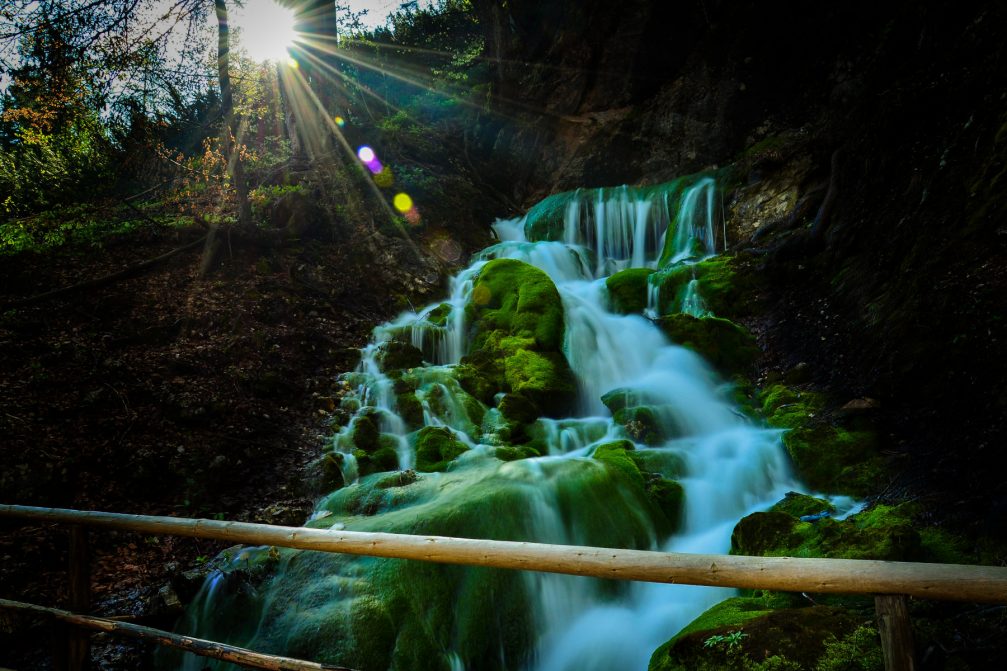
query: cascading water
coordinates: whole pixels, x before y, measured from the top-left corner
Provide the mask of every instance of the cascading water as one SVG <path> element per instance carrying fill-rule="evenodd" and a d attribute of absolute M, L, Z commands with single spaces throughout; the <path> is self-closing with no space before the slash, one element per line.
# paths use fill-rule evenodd
<path fill-rule="evenodd" d="M 653 321 L 640 314 L 613 313 L 605 277 L 622 269 L 687 266 L 715 254 L 714 179 L 700 176 L 661 187 L 579 191 L 540 205 L 559 216 L 500 221 L 494 227 L 500 242 L 484 251 L 452 281 L 450 298 L 377 328 L 356 372 L 347 376 L 343 405 L 354 417 L 333 439 L 332 452 L 346 486 L 319 501 L 312 526 L 713 553 L 728 551 L 732 527 L 742 516 L 773 503 L 794 486 L 777 431 L 756 426 L 730 404 L 725 383 L 695 353 L 671 343 Z M 652 651 L 729 591 L 709 588 L 644 584 L 622 585 L 569 576 L 495 571 L 252 548 L 230 560 L 226 574 L 244 571 L 246 588 L 228 588 L 219 575 L 208 583 L 190 613 L 189 631 L 265 650 L 368 668 L 645 669 Z M 459 380 L 472 345 L 470 320 L 480 272 L 496 259 L 514 259 L 543 270 L 559 290 L 565 322 L 564 353 L 578 385 L 572 417 L 539 418 L 521 429 L 527 433 L 516 446 L 514 424 L 502 411 L 501 393 L 481 403 Z M 676 479 L 685 498 L 680 521 L 661 516 L 649 494 Z M 425 435 L 449 440 L 456 450 L 430 473 L 392 472 L 422 466 Z M 424 359 L 393 372 L 385 359 L 393 342 L 409 343 L 421 351 Z M 700 282 L 693 281 L 677 310 L 706 316 Z M 645 314 L 656 316 L 660 303 L 656 284 L 649 285 Z M 226 625 L 229 611 L 241 624 Z M 624 406 L 638 415 L 611 412 Z M 395 463 L 381 466 L 380 453 Z"/>

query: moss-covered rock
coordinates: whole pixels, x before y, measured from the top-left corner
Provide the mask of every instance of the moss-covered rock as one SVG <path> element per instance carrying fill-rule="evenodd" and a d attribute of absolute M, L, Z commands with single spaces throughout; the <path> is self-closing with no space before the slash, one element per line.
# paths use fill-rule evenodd
<path fill-rule="evenodd" d="M 736 526 L 732 535 L 732 553 L 745 555 L 770 556 L 819 557 L 905 561 L 921 559 L 922 546 L 919 535 L 910 521 L 890 506 L 876 506 L 870 510 L 841 521 L 827 518 L 805 523 L 791 514 L 775 511 L 752 514 L 742 519 Z"/>
<path fill-rule="evenodd" d="M 280 549 L 269 573 L 237 602 L 220 591 L 205 591 L 190 612 L 196 614 L 211 608 L 215 618 L 199 620 L 199 627 L 186 631 L 276 654 L 294 655 L 330 664 L 361 669 L 415 668 L 448 670 L 452 664 L 493 671 L 529 666 L 542 626 L 535 620 L 534 595 L 541 586 L 540 577 L 532 573 Z M 604 547 L 650 548 L 657 534 L 649 513 L 652 506 L 645 493 L 614 468 L 590 459 L 551 460 L 534 466 L 488 460 L 466 472 L 447 472 L 437 477 L 399 473 L 369 476 L 321 500 L 318 509 L 332 514 L 313 520 L 308 526 L 322 529 L 338 523 L 350 530 L 561 543 L 569 537 L 585 545 Z M 543 513 L 542 483 L 549 483 L 564 530 L 550 537 L 538 521 Z M 603 586 L 586 580 L 579 587 L 597 593 Z M 267 555 L 267 549 L 252 549 L 254 555 Z M 621 589 L 612 582 L 605 589 Z M 447 658 L 450 649 L 458 658 Z"/>
<path fill-rule="evenodd" d="M 539 415 L 556 415 L 565 412 L 575 396 L 576 386 L 572 372 L 562 351 L 564 328 L 562 303 L 557 290 L 547 275 L 531 265 L 512 259 L 495 259 L 484 266 L 474 287 L 467 311 L 469 320 L 473 325 L 473 337 L 470 352 L 461 362 L 479 373 L 475 377 L 466 369 L 464 374 L 470 384 L 481 394 L 487 394 L 488 389 L 500 392 L 520 394 L 536 407 Z"/>
<path fill-rule="evenodd" d="M 651 502 L 664 514 L 674 530 L 678 528 L 684 501 L 684 490 L 678 482 L 665 477 L 660 474 L 646 471 L 641 468 L 641 463 L 648 463 L 638 457 L 643 451 L 637 451 L 633 443 L 627 440 L 619 440 L 597 446 L 592 456 L 610 467 L 618 470 L 636 486 L 642 488 Z"/>
<path fill-rule="evenodd" d="M 353 419 L 350 435 L 354 449 L 369 453 L 380 449 L 380 434 L 378 418 L 377 414 L 364 411 L 360 413 Z"/>
<path fill-rule="evenodd" d="M 744 375 L 750 372 L 761 352 L 750 333 L 744 328 L 728 320 L 716 317 L 707 317 L 697 318 L 687 314 L 678 313 L 661 317 L 658 322 L 662 330 L 675 343 L 691 349 L 700 355 L 725 376 Z"/>
<path fill-rule="evenodd" d="M 656 271 L 646 268 L 631 268 L 616 273 L 607 278 L 606 287 L 610 308 L 615 312 L 621 314 L 642 313 L 647 306 L 649 285 L 648 278 Z"/>
<path fill-rule="evenodd" d="M 665 418 L 660 415 L 653 406 L 636 406 L 622 408 L 614 414 L 613 418 L 615 422 L 623 426 L 628 435 L 635 441 L 650 445 L 659 445 L 672 437 L 666 425 Z"/>
<path fill-rule="evenodd" d="M 677 481 L 662 477 L 658 474 L 646 473 L 646 479 L 645 490 L 648 496 L 662 511 L 672 524 L 674 528 L 678 530 L 685 501 L 685 491 L 681 484 Z"/>
<path fill-rule="evenodd" d="M 389 340 L 379 345 L 376 360 L 381 369 L 386 372 L 396 370 L 413 368 L 423 365 L 423 355 L 422 351 L 410 344 L 397 340 Z"/>
<path fill-rule="evenodd" d="M 759 297 L 763 282 L 751 259 L 728 255 L 722 255 L 691 264 L 679 264 L 660 270 L 649 281 L 657 285 L 659 290 L 658 305 L 659 313 L 664 315 L 680 311 L 689 283 L 695 279 L 699 282 L 700 294 L 707 309 L 717 316 L 730 319 L 753 314 L 759 309 Z"/>
<path fill-rule="evenodd" d="M 643 405 L 647 405 L 653 402 L 653 398 L 645 393 L 635 389 L 626 387 L 617 388 L 603 394 L 600 400 L 610 411 L 613 415 L 624 409 Z"/>
<path fill-rule="evenodd" d="M 641 488 L 644 486 L 644 478 L 637 464 L 628 456 L 628 452 L 635 449 L 632 443 L 628 441 L 618 441 L 597 446 L 593 454 L 593 458 L 603 462 L 617 469 Z"/>
<path fill-rule="evenodd" d="M 442 303 L 425 315 L 425 319 L 432 324 L 436 326 L 442 327 L 446 325 L 447 319 L 451 312 L 452 306 L 448 303 Z"/>
<path fill-rule="evenodd" d="M 710 609 L 657 650 L 651 658 L 649 671 L 797 671 L 816 669 L 823 659 L 835 653 L 828 646 L 854 632 L 863 624 L 863 619 L 845 609 L 825 606 L 774 609 L 764 599 L 739 597 L 722 602 Z"/>
<path fill-rule="evenodd" d="M 469 447 L 459 440 L 449 429 L 442 427 L 423 427 L 416 436 L 415 452 L 416 460 L 415 469 L 421 472 L 437 472 L 446 470 L 451 461 L 467 451 Z"/>
<path fill-rule="evenodd" d="M 774 384 L 762 391 L 759 398 L 763 415 L 771 426 L 787 429 L 782 440 L 798 474 L 807 485 L 819 491 L 864 496 L 874 491 L 884 482 L 885 464 L 877 449 L 877 438 L 874 432 L 866 430 L 850 431 L 827 418 L 827 400 L 823 394 L 807 391 L 802 391 L 780 384 Z"/>
<path fill-rule="evenodd" d="M 357 469 L 359 476 L 363 477 L 375 473 L 389 471 L 393 471 L 398 469 L 398 455 L 396 450 L 390 447 L 384 447 L 371 452 L 365 452 L 361 450 L 355 450 L 353 453 L 357 463 Z"/>
<path fill-rule="evenodd" d="M 526 424 L 534 421 L 539 415 L 538 407 L 522 394 L 518 393 L 508 393 L 501 400 L 498 407 L 501 414 L 507 421 L 519 424 Z"/>
<path fill-rule="evenodd" d="M 414 392 L 405 392 L 396 395 L 396 411 L 405 424 L 408 431 L 412 431 L 418 429 L 423 426 L 424 422 L 423 407 Z"/>
<path fill-rule="evenodd" d="M 504 446 L 496 448 L 494 455 L 498 459 L 505 462 L 542 456 L 542 453 L 533 445 L 527 444 L 516 446 Z"/>
<path fill-rule="evenodd" d="M 472 396 L 487 405 L 492 403 L 496 390 L 493 384 L 473 366 L 464 364 L 459 364 L 454 367 L 454 375 L 462 388 Z"/>
<path fill-rule="evenodd" d="M 834 513 L 836 508 L 828 500 L 791 491 L 786 494 L 785 498 L 773 505 L 768 512 L 782 512 L 797 518 L 809 515 L 816 515 L 823 512 Z"/>
<path fill-rule="evenodd" d="M 577 190 L 555 194 L 547 197 L 539 202 L 528 211 L 525 218 L 525 235 L 529 241 L 563 240 L 564 224 L 566 211 L 570 204 L 581 198 L 581 192 Z"/>

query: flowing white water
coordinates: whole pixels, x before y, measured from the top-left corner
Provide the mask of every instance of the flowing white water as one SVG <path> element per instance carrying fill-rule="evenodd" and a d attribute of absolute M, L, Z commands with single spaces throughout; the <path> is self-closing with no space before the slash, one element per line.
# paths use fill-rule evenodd
<path fill-rule="evenodd" d="M 753 425 L 732 408 L 715 373 L 695 354 L 670 342 L 647 317 L 618 314 L 608 311 L 604 283 L 609 274 L 630 267 L 657 267 L 663 255 L 666 264 L 694 262 L 715 254 L 714 179 L 702 178 L 681 194 L 677 209 L 665 193 L 641 198 L 625 187 L 571 200 L 566 209 L 562 241 L 529 242 L 524 236 L 524 219 L 500 221 L 493 227 L 500 242 L 481 253 L 475 262 L 453 280 L 444 327 L 432 326 L 425 320 L 438 304 L 404 316 L 375 331 L 378 343 L 406 327 L 412 340 L 436 364 L 456 364 L 465 353 L 464 308 L 479 270 L 491 258 L 516 258 L 544 270 L 556 284 L 564 304 L 566 323 L 565 352 L 580 386 L 579 419 L 544 421 L 551 456 L 578 459 L 591 453 L 596 445 L 625 436 L 600 399 L 604 393 L 626 387 L 655 407 L 675 437 L 658 446 L 636 446 L 676 456 L 684 466 L 685 513 L 680 532 L 658 550 L 717 553 L 729 550 L 731 530 L 742 516 L 773 503 L 794 487 L 777 432 Z M 532 573 L 528 578 L 531 593 L 538 595 L 536 618 L 543 634 L 532 667 L 545 671 L 596 669 L 645 669 L 653 650 L 710 606 L 728 596 L 731 591 L 698 587 L 637 584 L 618 602 L 602 595 L 586 581 Z M 578 543 L 577 537 L 564 528 L 544 489 L 532 509 L 540 541 Z M 373 361 L 373 347 L 366 351 L 361 368 L 380 395 L 373 404 L 395 415 L 386 390 L 392 386 Z M 695 316 L 707 315 L 698 281 L 689 284 L 680 309 Z M 427 423 L 462 428 L 458 413 L 445 418 L 425 407 Z M 656 313 L 658 293 L 652 288 L 649 308 Z M 381 427 L 397 434 L 403 430 L 389 422 Z M 412 462 L 403 454 L 399 464 L 404 468 Z"/>
<path fill-rule="evenodd" d="M 424 475 L 412 487 L 417 506 L 347 523 L 349 528 L 388 530 L 409 516 L 419 520 L 486 492 L 500 492 L 501 482 L 520 488 L 520 510 L 499 510 L 500 515 L 518 519 L 521 537 L 541 542 L 585 545 L 600 542 L 589 517 L 608 512 L 611 526 L 621 526 L 621 537 L 638 547 L 685 552 L 720 553 L 729 550 L 731 530 L 743 515 L 767 507 L 795 487 L 780 442 L 780 432 L 755 426 L 731 405 L 724 383 L 695 353 L 671 343 L 651 320 L 641 315 L 620 315 L 609 311 L 605 278 L 618 270 L 694 263 L 715 254 L 714 180 L 702 177 L 680 192 L 623 188 L 579 192 L 566 206 L 560 240 L 530 242 L 525 235 L 525 219 L 499 221 L 493 228 L 501 242 L 485 250 L 452 281 L 449 298 L 378 327 L 357 371 L 346 379 L 356 392 L 346 397 L 357 416 L 332 439 L 347 483 L 357 482 L 354 430 L 357 422 L 376 421 L 383 440 L 393 443 L 400 469 L 415 463 L 410 430 L 396 394 L 396 378 L 385 374 L 379 364 L 383 342 L 406 339 L 423 352 L 426 364 L 411 371 L 424 425 L 446 427 L 470 448 L 447 473 Z M 564 351 L 578 382 L 579 395 L 575 417 L 537 420 L 534 428 L 547 456 L 502 463 L 493 457 L 495 445 L 501 445 L 499 413 L 462 393 L 452 370 L 469 348 L 465 311 L 481 268 L 492 258 L 518 259 L 542 269 L 554 280 L 564 305 L 566 332 Z M 498 668 L 521 667 L 543 671 L 645 669 L 653 650 L 731 591 L 699 587 L 635 584 L 621 590 L 584 578 L 526 572 L 520 579 L 526 590 L 537 643 L 525 660 L 508 659 L 501 644 Z M 636 454 L 655 464 L 673 464 L 664 475 L 678 479 L 684 490 L 684 510 L 679 531 L 662 543 L 639 495 L 616 487 L 602 464 L 589 458 L 601 444 L 628 439 L 635 443 Z M 660 439 L 644 442 L 614 419 L 600 397 L 617 389 L 652 411 L 660 429 Z M 494 608 L 494 603 L 459 601 L 450 645 L 442 661 L 452 669 L 480 668 L 466 657 L 463 626 L 469 609 Z M 585 469 L 595 469 L 607 497 L 570 505 L 569 477 L 584 477 Z M 337 566 L 326 580 L 343 585 L 365 585 L 365 564 L 355 560 Z M 691 283 L 680 308 L 699 317 L 706 314 L 700 282 Z M 267 626 L 270 620 L 284 619 L 280 606 L 256 635 L 268 642 L 271 629 L 298 628 L 297 621 Z M 343 588 L 350 597 L 329 594 L 348 619 L 353 607 L 353 588 Z M 659 297 L 652 286 L 647 313 L 656 317 Z M 207 587 L 204 604 L 212 604 L 216 584 Z M 214 611 L 206 606 L 197 616 L 209 622 Z M 324 516 L 329 498 L 340 498 L 338 491 L 318 504 Z M 301 593 L 310 593 L 315 598 L 315 588 L 310 581 Z M 478 529 L 463 533 L 497 533 Z"/>
<path fill-rule="evenodd" d="M 775 502 L 794 486 L 777 432 L 756 427 L 737 414 L 723 396 L 716 376 L 696 355 L 669 342 L 655 325 L 643 317 L 616 315 L 606 309 L 601 273 L 620 267 L 645 267 L 657 262 L 653 252 L 647 257 L 647 241 L 674 234 L 673 262 L 713 254 L 713 180 L 704 180 L 684 193 L 676 230 L 660 229 L 668 223 L 652 216 L 651 202 L 629 202 L 624 191 L 609 201 L 594 203 L 596 228 L 592 240 L 585 240 L 570 222 L 580 217 L 579 202 L 568 207 L 563 246 L 548 242 L 524 243 L 517 222 L 498 222 L 497 232 L 506 243 L 486 252 L 486 256 L 519 258 L 546 271 L 556 283 L 564 302 L 567 329 L 566 354 L 582 388 L 580 411 L 587 416 L 608 414 L 599 397 L 616 388 L 629 388 L 665 413 L 667 423 L 675 428 L 679 436 L 651 449 L 672 453 L 684 462 L 685 517 L 681 530 L 662 549 L 667 551 L 719 553 L 729 550 L 731 530 L 742 516 Z M 553 586 L 551 598 L 543 597 L 541 605 L 547 626 L 534 667 L 543 671 L 582 669 L 645 669 L 653 650 L 713 604 L 729 595 L 730 591 L 698 587 L 636 584 L 622 601 L 577 598 Z M 598 260 L 593 273 L 576 261 L 590 242 Z M 695 285 L 686 304 L 692 313 L 707 314 Z"/>

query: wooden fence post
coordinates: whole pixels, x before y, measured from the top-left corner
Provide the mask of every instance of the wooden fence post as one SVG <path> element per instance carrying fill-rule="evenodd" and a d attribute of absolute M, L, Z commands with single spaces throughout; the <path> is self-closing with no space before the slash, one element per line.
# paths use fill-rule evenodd
<path fill-rule="evenodd" d="M 83 526 L 75 525 L 70 528 L 69 572 L 69 600 L 70 610 L 76 613 L 87 614 L 90 609 L 90 565 L 88 532 Z M 68 671 L 84 671 L 89 667 L 90 655 L 90 645 L 89 634 L 86 630 L 76 627 L 69 627 L 67 642 L 68 648 Z"/>
<path fill-rule="evenodd" d="M 882 595 L 875 598 L 876 611 L 885 663 L 885 671 L 915 671 L 915 653 L 906 595 Z"/>

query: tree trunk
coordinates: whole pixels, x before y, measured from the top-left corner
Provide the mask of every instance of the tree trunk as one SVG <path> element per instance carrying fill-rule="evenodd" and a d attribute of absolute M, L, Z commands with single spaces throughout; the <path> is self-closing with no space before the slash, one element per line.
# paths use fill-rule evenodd
<path fill-rule="evenodd" d="M 247 185 L 242 164 L 238 139 L 240 132 L 240 119 L 234 114 L 233 103 L 233 94 L 229 71 L 230 36 L 226 0 L 215 0 L 215 9 L 218 22 L 218 73 L 221 98 L 221 115 L 224 122 L 223 143 L 223 150 L 228 162 L 228 171 L 235 189 L 238 203 L 238 224 L 243 228 L 249 228 L 251 224 L 251 216 Z"/>

